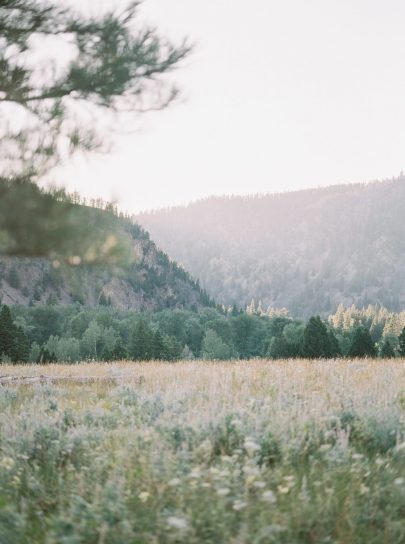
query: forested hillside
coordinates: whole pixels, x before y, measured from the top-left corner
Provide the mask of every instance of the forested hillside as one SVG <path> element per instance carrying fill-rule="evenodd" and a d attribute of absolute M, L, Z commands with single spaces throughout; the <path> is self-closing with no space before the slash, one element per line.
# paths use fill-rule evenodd
<path fill-rule="evenodd" d="M 114 213 L 84 206 L 76 206 L 80 219 L 80 228 L 99 229 L 93 237 L 99 243 L 105 239 L 104 246 L 111 244 L 111 239 L 119 238 L 122 254 L 117 253 L 115 262 L 103 261 L 82 265 L 80 257 L 74 256 L 67 260 L 39 258 L 6 257 L 0 258 L 0 302 L 10 305 L 19 304 L 25 305 L 62 304 L 78 303 L 87 306 L 113 306 L 123 309 L 146 310 L 160 310 L 168 308 L 199 309 L 213 304 L 207 295 L 190 275 L 158 249 L 145 230 L 127 218 L 117 217 Z M 95 214 L 99 218 L 94 220 Z M 84 237 L 90 238 L 90 234 Z"/>
<path fill-rule="evenodd" d="M 281 194 L 244 197 L 215 197 L 195 202 L 187 206 L 154 211 L 137 216 L 137 220 L 149 231 L 160 247 L 189 270 L 218 302 L 243 306 L 254 298 L 266 310 L 268 306 L 280 308 L 286 307 L 293 316 L 304 317 L 318 313 L 324 315 L 334 312 L 339 304 L 363 306 L 370 304 L 382 305 L 393 311 L 401 311 L 405 305 L 405 175 L 395 179 L 367 184 L 346 185 Z"/>

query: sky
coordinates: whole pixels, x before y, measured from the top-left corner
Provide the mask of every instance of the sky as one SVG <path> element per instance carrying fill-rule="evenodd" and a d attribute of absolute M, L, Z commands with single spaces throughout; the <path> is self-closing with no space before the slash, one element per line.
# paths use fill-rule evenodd
<path fill-rule="evenodd" d="M 86 196 L 116 200 L 121 208 L 131 212 L 181 204 L 209 195 L 267 193 L 353 182 L 362 182 L 392 177 L 405 168 L 405 34 L 403 30 L 405 2 L 400 0 L 144 0 L 139 17 L 157 27 L 161 33 L 176 42 L 187 36 L 195 44 L 194 51 L 171 77 L 182 89 L 182 98 L 167 110 L 144 115 L 137 120 L 132 130 L 115 137 L 112 153 L 76 159 L 59 173 L 61 181 Z"/>

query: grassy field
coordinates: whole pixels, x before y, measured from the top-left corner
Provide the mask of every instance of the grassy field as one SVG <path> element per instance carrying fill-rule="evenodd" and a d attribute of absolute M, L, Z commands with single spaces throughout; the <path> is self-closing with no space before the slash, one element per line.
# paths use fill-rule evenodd
<path fill-rule="evenodd" d="M 67 544 L 232 543 L 236 544 L 299 543 L 375 543 L 400 544 L 405 543 L 405 360 L 371 361 L 257 361 L 222 363 L 201 362 L 92 364 L 36 366 L 0 366 L 0 376 L 47 376 L 39 382 L 16 381 L 0 385 L 0 544 L 41 543 Z"/>

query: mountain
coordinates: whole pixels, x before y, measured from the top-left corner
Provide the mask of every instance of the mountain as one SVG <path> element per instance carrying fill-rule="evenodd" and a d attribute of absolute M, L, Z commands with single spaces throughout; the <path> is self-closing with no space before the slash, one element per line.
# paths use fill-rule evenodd
<path fill-rule="evenodd" d="M 138 215 L 135 219 L 148 230 L 159 246 L 200 280 L 203 287 L 220 303 L 246 305 L 253 298 L 264 307 L 285 307 L 296 317 L 333 313 L 339 304 L 363 306 L 370 304 L 380 304 L 395 312 L 405 308 L 405 175 L 398 178 L 365 184 L 341 185 L 281 194 L 248 196 L 214 197 L 194 202 L 187 206 L 164 209 Z"/>
<path fill-rule="evenodd" d="M 61 260 L 41 258 L 3 257 L 0 260 L 0 302 L 9 305 L 18 304 L 27 305 L 51 303 L 56 304 L 68 304 L 76 302 L 87 306 L 110 305 L 124 309 L 145 310 L 161 310 L 167 308 L 196 309 L 214 305 L 207 295 L 185 270 L 169 259 L 167 255 L 158 249 L 145 230 L 128 219 L 114 216 L 115 228 L 122 232 L 114 234 L 126 240 L 127 250 L 130 258 L 119 264 L 98 263 L 85 266 L 73 266 Z M 85 217 L 91 223 L 90 216 L 108 213 L 88 207 L 79 206 L 81 220 Z M 79 257 L 73 257 L 72 262 L 78 262 Z M 111 225 L 111 218 L 106 215 L 108 219 L 107 224 Z M 112 235 L 106 235 L 107 243 Z M 102 232 L 97 235 L 101 240 Z M 80 226 L 85 230 L 85 224 Z"/>

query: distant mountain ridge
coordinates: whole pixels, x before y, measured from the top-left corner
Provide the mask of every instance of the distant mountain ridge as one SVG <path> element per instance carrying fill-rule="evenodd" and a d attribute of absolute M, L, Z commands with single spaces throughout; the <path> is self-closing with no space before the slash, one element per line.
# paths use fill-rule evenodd
<path fill-rule="evenodd" d="M 191 276 L 164 253 L 160 251 L 144 229 L 128 220 L 117 218 L 116 219 L 129 243 L 129 249 L 133 257 L 133 262 L 119 265 L 72 266 L 58 262 L 54 263 L 49 259 L 6 257 L 0 257 L 0 303 L 11 305 L 60 304 L 79 303 L 86 306 L 109 305 L 124 309 L 143 310 L 160 310 L 168 308 L 195 309 L 214 305 L 207 294 Z M 82 213 L 93 213 L 91 208 L 82 207 Z"/>
<path fill-rule="evenodd" d="M 200 280 L 203 287 L 220 303 L 246 305 L 253 298 L 264 307 L 285 307 L 295 316 L 304 317 L 319 313 L 324 315 L 334 312 L 339 304 L 363 306 L 378 304 L 398 312 L 405 307 L 405 175 L 398 178 L 365 184 L 342 185 L 271 195 L 214 197 L 194 202 L 187 206 L 170 208 L 137 215 L 136 220 L 148 230 L 159 246 Z"/>

